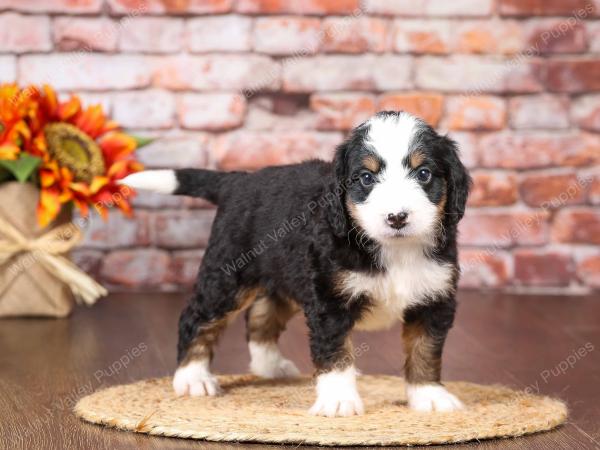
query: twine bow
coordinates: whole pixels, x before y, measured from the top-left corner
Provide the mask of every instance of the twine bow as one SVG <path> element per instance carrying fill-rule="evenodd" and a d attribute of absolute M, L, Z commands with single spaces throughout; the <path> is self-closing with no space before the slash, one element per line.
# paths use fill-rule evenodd
<path fill-rule="evenodd" d="M 78 227 L 71 223 L 64 224 L 50 230 L 38 238 L 28 239 L 16 228 L 0 217 L 0 233 L 4 238 L 0 243 L 0 264 L 4 263 L 14 256 L 20 253 L 31 253 L 36 261 L 42 265 L 45 269 L 67 285 L 77 300 L 86 304 L 91 305 L 100 297 L 107 295 L 106 289 L 80 270 L 77 266 L 61 255 L 66 253 L 76 246 L 82 239 L 82 234 Z"/>

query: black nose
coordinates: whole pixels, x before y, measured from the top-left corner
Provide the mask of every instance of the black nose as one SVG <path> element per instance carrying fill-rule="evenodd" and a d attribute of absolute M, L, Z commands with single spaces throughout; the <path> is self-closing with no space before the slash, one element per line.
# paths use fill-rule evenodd
<path fill-rule="evenodd" d="M 403 212 L 395 214 L 391 213 L 387 215 L 387 221 L 388 225 L 394 229 L 398 230 L 402 228 L 406 225 L 406 221 L 409 213 Z"/>

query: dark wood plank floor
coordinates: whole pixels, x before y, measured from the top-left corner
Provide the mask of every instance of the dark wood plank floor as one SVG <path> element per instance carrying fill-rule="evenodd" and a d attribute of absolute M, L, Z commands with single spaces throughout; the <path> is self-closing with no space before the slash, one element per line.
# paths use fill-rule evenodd
<path fill-rule="evenodd" d="M 78 398 L 102 387 L 146 378 L 171 374 L 175 366 L 176 325 L 183 298 L 177 295 L 136 295 L 113 295 L 90 309 L 79 307 L 71 318 L 62 320 L 0 320 L 0 448 L 62 449 L 179 448 L 246 448 L 248 444 L 226 445 L 146 436 L 107 429 L 81 422 L 70 411 Z M 456 325 L 450 335 L 444 356 L 444 378 L 490 384 L 498 383 L 562 398 L 570 405 L 569 423 L 555 431 L 518 439 L 491 441 L 462 445 L 457 448 L 564 449 L 600 449 L 600 297 L 531 297 L 469 292 L 462 292 Z M 354 345 L 366 344 L 369 349 L 361 357 L 357 365 L 366 373 L 401 374 L 402 360 L 399 327 L 389 331 L 373 333 L 358 333 L 354 338 Z M 244 340 L 243 322 L 239 320 L 224 334 L 215 361 L 216 371 L 223 373 L 245 372 L 249 359 Z M 305 326 L 298 316 L 282 338 L 282 350 L 294 360 L 303 371 L 311 372 Z"/>

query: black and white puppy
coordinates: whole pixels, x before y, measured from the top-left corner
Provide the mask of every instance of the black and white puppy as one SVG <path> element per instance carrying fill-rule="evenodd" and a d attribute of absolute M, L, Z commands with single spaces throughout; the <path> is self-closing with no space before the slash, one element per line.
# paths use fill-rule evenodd
<path fill-rule="evenodd" d="M 266 378 L 298 376 L 298 368 L 281 354 L 276 343 L 288 320 L 300 309 L 304 312 L 310 333 L 310 347 L 317 378 L 317 399 L 309 412 L 320 416 L 346 416 L 363 413 L 363 404 L 356 388 L 356 373 L 350 335 L 354 329 L 376 330 L 390 327 L 398 320 L 402 321 L 408 406 L 419 411 L 451 411 L 462 407 L 461 402 L 440 383 L 442 347 L 454 320 L 456 287 L 459 274 L 457 259 L 457 224 L 463 215 L 471 180 L 458 155 L 455 143 L 412 115 L 402 112 L 381 112 L 356 128 L 338 148 L 333 162 L 311 161 L 294 165 L 266 168 L 253 173 L 212 171 L 192 169 L 147 171 L 130 175 L 122 182 L 135 188 L 204 198 L 219 205 L 193 296 L 179 318 L 178 368 L 172 382 L 177 395 L 216 395 L 220 388 L 209 367 L 214 344 L 222 330 L 237 312 L 246 309 L 252 372 Z"/>

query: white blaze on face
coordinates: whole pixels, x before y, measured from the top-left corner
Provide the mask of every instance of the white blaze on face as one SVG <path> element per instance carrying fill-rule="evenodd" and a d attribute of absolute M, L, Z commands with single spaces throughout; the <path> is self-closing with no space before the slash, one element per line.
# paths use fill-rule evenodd
<path fill-rule="evenodd" d="M 356 204 L 357 220 L 370 237 L 382 241 L 399 236 L 411 237 L 426 240 L 433 234 L 437 217 L 437 206 L 430 201 L 422 187 L 414 177 L 410 176 L 410 170 L 404 166 L 403 161 L 409 153 L 411 143 L 419 127 L 419 122 L 413 117 L 407 114 L 403 114 L 398 117 L 377 117 L 371 120 L 366 142 L 384 163 L 384 168 L 377 176 L 377 180 L 365 202 Z M 398 232 L 387 224 L 386 219 L 389 214 L 397 214 L 402 212 L 408 213 L 407 225 Z"/>

